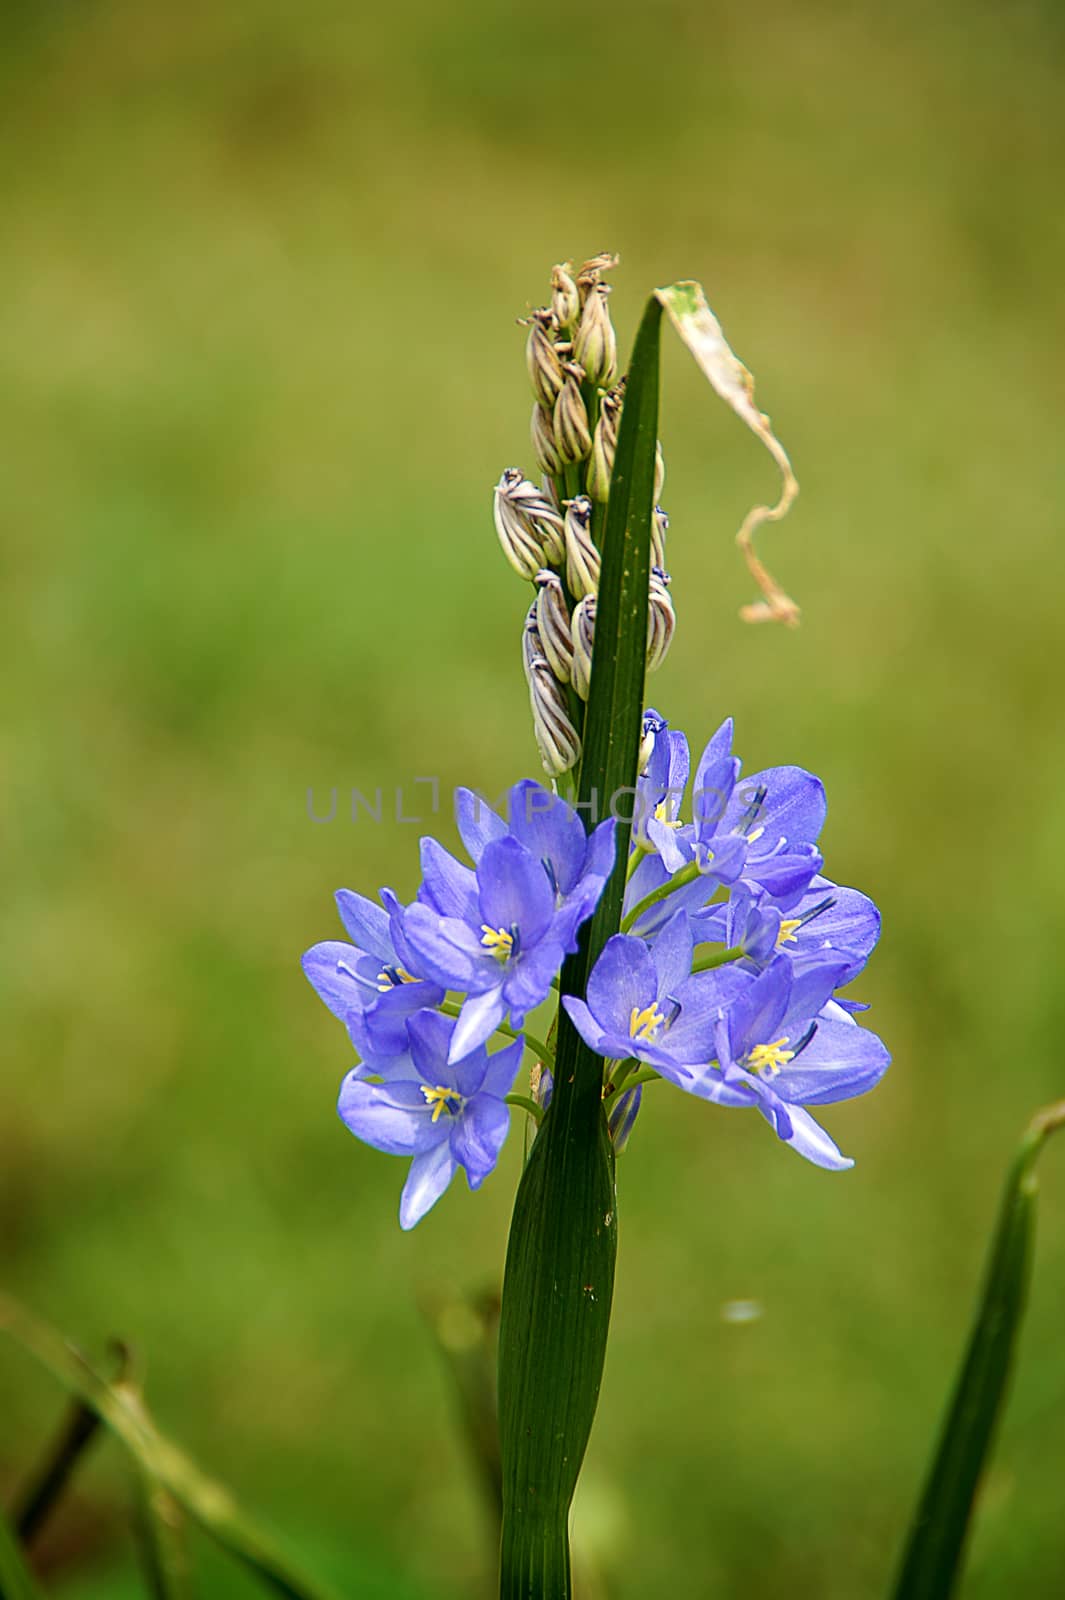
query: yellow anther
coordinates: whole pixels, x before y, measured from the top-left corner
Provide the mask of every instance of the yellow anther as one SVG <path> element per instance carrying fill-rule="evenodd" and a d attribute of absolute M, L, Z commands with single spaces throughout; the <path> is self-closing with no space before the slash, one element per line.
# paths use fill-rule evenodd
<path fill-rule="evenodd" d="M 402 983 L 411 983 L 419 981 L 401 966 L 384 967 L 377 975 L 378 992 L 385 993 Z"/>
<path fill-rule="evenodd" d="M 654 815 L 654 819 L 665 826 L 676 829 L 682 826 L 680 819 L 671 819 L 668 814 L 667 802 L 663 801 L 655 808 Z"/>
<path fill-rule="evenodd" d="M 431 1121 L 435 1124 L 442 1113 L 446 1112 L 449 1116 L 455 1115 L 462 1105 L 462 1098 L 456 1090 L 445 1086 L 431 1086 L 422 1084 L 420 1087 L 427 1104 L 433 1108 Z"/>
<path fill-rule="evenodd" d="M 764 1075 L 768 1078 L 774 1077 L 794 1056 L 795 1052 L 783 1048 L 787 1042 L 787 1037 L 783 1036 L 775 1042 L 756 1045 L 750 1052 L 745 1064 L 748 1070 L 756 1075 Z"/>
<path fill-rule="evenodd" d="M 665 1022 L 665 1018 L 654 1003 L 644 1008 L 633 1007 L 630 1016 L 630 1037 L 648 1043 L 652 1042 Z"/>
<path fill-rule="evenodd" d="M 802 918 L 783 919 L 781 923 L 777 938 L 777 946 L 779 947 L 789 942 L 795 942 L 795 932 L 802 924 Z"/>
<path fill-rule="evenodd" d="M 502 928 L 493 928 L 483 923 L 481 943 L 501 965 L 509 959 L 513 952 L 514 937 L 512 933 Z"/>
<path fill-rule="evenodd" d="M 764 835 L 765 831 L 764 826 L 760 826 L 746 835 L 746 840 L 749 845 L 754 843 Z"/>

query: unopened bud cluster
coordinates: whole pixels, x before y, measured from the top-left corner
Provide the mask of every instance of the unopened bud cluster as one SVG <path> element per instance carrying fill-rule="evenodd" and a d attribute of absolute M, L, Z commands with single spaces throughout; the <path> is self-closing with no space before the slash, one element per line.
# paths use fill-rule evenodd
<path fill-rule="evenodd" d="M 546 770 L 555 778 L 574 767 L 580 758 L 583 705 L 589 694 L 601 557 L 598 544 L 609 494 L 624 399 L 625 379 L 617 376 L 617 343 L 608 305 L 610 289 L 601 276 L 617 264 L 617 258 L 603 253 L 575 269 L 567 262 L 552 268 L 550 302 L 527 317 L 526 361 L 534 399 L 531 424 L 532 451 L 541 479 L 540 487 L 516 467 L 507 468 L 494 490 L 494 523 L 505 557 L 520 576 L 536 585 L 537 594 L 524 623 L 523 656 L 537 743 Z M 648 671 L 662 664 L 676 628 L 664 547 L 669 520 L 659 504 L 665 474 L 660 445 L 656 457 L 655 506 L 652 524 L 647 656 Z"/>

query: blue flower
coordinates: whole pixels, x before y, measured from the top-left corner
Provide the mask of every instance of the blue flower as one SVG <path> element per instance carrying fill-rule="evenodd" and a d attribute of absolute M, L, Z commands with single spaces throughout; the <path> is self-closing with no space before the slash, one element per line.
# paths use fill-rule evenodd
<path fill-rule="evenodd" d="M 803 1106 L 836 1102 L 865 1093 L 878 1082 L 891 1060 L 878 1036 L 860 1026 L 829 998 L 847 964 L 817 964 L 801 972 L 784 956 L 778 955 L 760 975 L 749 980 L 723 1009 L 715 1028 L 716 1062 L 693 1081 L 681 1084 L 695 1095 L 726 1106 L 756 1106 L 781 1139 L 814 1164 L 839 1171 L 853 1165 Z"/>
<path fill-rule="evenodd" d="M 731 755 L 732 721 L 727 719 L 708 742 L 697 768 L 693 789 L 694 849 L 700 871 L 726 886 L 741 878 L 768 891 L 785 909 L 802 895 L 823 863 L 816 842 L 825 820 L 825 799 L 822 781 L 804 769 L 790 765 L 768 769 L 738 783 L 739 760 Z"/>
<path fill-rule="evenodd" d="M 471 790 L 461 788 L 456 791 L 455 814 L 460 836 L 475 865 L 479 864 L 487 844 L 508 837 L 515 839 L 543 868 L 556 897 L 556 909 L 572 921 L 573 931 L 595 908 L 616 860 L 616 821 L 608 818 L 588 835 L 575 809 L 533 780 L 522 780 L 509 790 L 505 821 Z M 564 942 L 569 946 L 572 931 Z"/>
<path fill-rule="evenodd" d="M 358 1071 L 350 1072 L 341 1085 L 337 1111 L 351 1132 L 371 1146 L 386 1153 L 412 1157 L 400 1204 L 400 1227 L 411 1229 L 442 1196 L 459 1166 L 465 1169 L 470 1189 L 478 1189 L 496 1163 L 508 1131 L 510 1112 L 505 1100 L 520 1065 L 523 1046 L 520 1039 L 491 1056 L 481 1046 L 453 1065 L 449 1057 L 455 1022 L 436 1011 L 420 1010 L 408 1019 L 409 1051 L 402 1063 L 389 1062 L 389 1075 L 383 1083 L 368 1083 Z"/>
<path fill-rule="evenodd" d="M 432 839 L 422 840 L 423 881 L 416 902 L 403 913 L 403 932 L 421 969 L 442 986 L 467 994 L 450 1047 L 453 1062 L 485 1041 L 509 1013 L 514 1028 L 522 1027 L 526 1014 L 546 998 L 566 954 L 576 948 L 577 928 L 594 910 L 613 865 L 616 823 L 603 823 L 589 838 L 573 809 L 532 782 L 517 785 L 511 793 L 513 813 L 507 825 L 467 791 L 460 791 L 459 822 L 477 865 L 475 871 L 461 864 Z"/>
<path fill-rule="evenodd" d="M 690 771 L 690 758 L 687 739 L 682 732 L 670 730 L 666 721 L 650 707 L 644 714 L 641 772 L 638 781 L 631 848 L 656 851 L 667 871 L 673 874 L 692 859 L 691 828 L 682 832 L 679 814 Z"/>
<path fill-rule="evenodd" d="M 406 1021 L 419 1008 L 435 1006 L 444 998 L 444 990 L 417 972 L 417 962 L 402 932 L 403 909 L 390 890 L 381 890 L 384 908 L 349 890 L 337 891 L 336 900 L 342 922 L 352 942 L 326 941 L 311 947 L 301 959 L 304 972 L 326 1006 L 345 1023 L 359 1055 L 386 1058 L 401 1055 L 407 1048 Z"/>
<path fill-rule="evenodd" d="M 799 969 L 826 962 L 845 965 L 840 984 L 848 983 L 864 968 L 880 934 L 880 913 L 872 900 L 855 889 L 837 885 L 819 875 L 786 914 L 766 891 L 752 888 L 742 881 L 734 886 L 727 901 L 710 905 L 691 914 L 696 942 L 716 942 L 744 952 L 744 958 L 759 968 L 768 964 L 777 952 L 787 955 Z"/>
<path fill-rule="evenodd" d="M 715 1030 L 720 1012 L 752 979 L 728 966 L 692 976 L 692 934 L 687 915 L 675 914 L 650 947 L 641 938 L 619 934 L 608 940 L 588 979 L 586 1000 L 566 996 L 562 1002 L 583 1040 L 598 1054 L 614 1060 L 639 1060 L 681 1086 L 690 1087 L 694 1076 L 714 1055 Z"/>

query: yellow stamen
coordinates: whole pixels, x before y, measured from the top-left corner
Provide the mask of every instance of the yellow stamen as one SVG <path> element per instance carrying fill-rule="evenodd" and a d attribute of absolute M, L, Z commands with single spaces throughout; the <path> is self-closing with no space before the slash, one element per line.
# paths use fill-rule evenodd
<path fill-rule="evenodd" d="M 419 981 L 402 967 L 395 966 L 388 968 L 384 968 L 377 974 L 377 985 L 379 992 L 386 993 L 392 988 L 402 983 L 411 983 Z"/>
<path fill-rule="evenodd" d="M 509 959 L 513 952 L 514 937 L 512 933 L 502 928 L 493 928 L 483 923 L 481 943 L 501 965 Z"/>
<path fill-rule="evenodd" d="M 756 1075 L 765 1075 L 768 1079 L 776 1076 L 783 1067 L 794 1058 L 795 1052 L 782 1048 L 787 1042 L 787 1035 L 774 1042 L 756 1045 L 750 1052 L 745 1064 L 748 1070 Z"/>
<path fill-rule="evenodd" d="M 760 826 L 748 834 L 746 838 L 749 845 L 754 843 L 764 835 L 765 831 L 764 826 Z"/>
<path fill-rule="evenodd" d="M 665 1022 L 665 1017 L 658 1009 L 655 1002 L 644 1008 L 633 1007 L 630 1016 L 630 1037 L 648 1043 L 652 1042 Z"/>
<path fill-rule="evenodd" d="M 654 819 L 665 826 L 676 829 L 681 827 L 681 823 L 680 819 L 671 820 L 668 814 L 667 806 L 667 802 L 663 801 L 656 808 L 654 814 Z"/>
<path fill-rule="evenodd" d="M 455 1115 L 462 1105 L 462 1098 L 456 1090 L 445 1086 L 431 1086 L 422 1084 L 420 1087 L 427 1104 L 433 1108 L 431 1121 L 435 1124 L 442 1113 L 446 1112 L 450 1116 Z"/>
<path fill-rule="evenodd" d="M 783 919 L 781 923 L 777 938 L 777 946 L 779 947 L 789 942 L 795 942 L 795 932 L 802 924 L 802 918 Z"/>

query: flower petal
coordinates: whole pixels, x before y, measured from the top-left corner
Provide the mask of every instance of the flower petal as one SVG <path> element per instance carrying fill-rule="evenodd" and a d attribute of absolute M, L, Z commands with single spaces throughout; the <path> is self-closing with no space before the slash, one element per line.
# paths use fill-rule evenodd
<path fill-rule="evenodd" d="M 445 1137 L 448 1129 L 433 1124 L 430 1109 L 417 1082 L 406 1080 L 374 1085 L 363 1082 L 352 1072 L 343 1079 L 338 1100 L 338 1113 L 350 1131 L 369 1145 L 388 1154 L 411 1155 L 427 1149 Z"/>
<path fill-rule="evenodd" d="M 790 1065 L 785 1066 L 774 1080 L 774 1088 L 788 1103 L 817 1104 L 831 1103 L 863 1094 L 876 1085 L 890 1064 L 890 1054 L 878 1036 L 870 1030 L 847 1021 L 820 1018 L 813 1038 Z"/>
<path fill-rule="evenodd" d="M 533 780 L 523 780 L 512 788 L 509 795 L 508 814 L 510 834 L 539 862 L 549 862 L 558 888 L 564 896 L 572 891 L 584 865 L 587 843 L 584 827 L 577 813 L 563 800 Z"/>
<path fill-rule="evenodd" d="M 336 891 L 335 898 L 341 920 L 352 942 L 361 949 L 386 962 L 392 962 L 395 958 L 391 939 L 388 914 L 380 905 L 351 890 L 341 889 Z"/>
<path fill-rule="evenodd" d="M 477 1189 L 495 1166 L 509 1128 L 510 1114 L 508 1106 L 500 1099 L 490 1094 L 480 1093 L 469 1100 L 451 1132 L 450 1143 L 452 1156 L 465 1168 L 470 1188 Z"/>
<path fill-rule="evenodd" d="M 479 794 L 461 786 L 455 793 L 455 819 L 462 842 L 473 861 L 478 863 L 486 845 L 493 840 L 504 837 L 507 832 L 507 825 Z"/>
<path fill-rule="evenodd" d="M 588 979 L 587 996 L 588 1005 L 599 1023 L 608 1031 L 628 1036 L 632 1010 L 640 1010 L 654 1003 L 658 992 L 658 976 L 650 953 L 641 939 L 619 934 L 607 941 Z"/>
<path fill-rule="evenodd" d="M 790 1136 L 783 1141 L 810 1162 L 826 1170 L 846 1170 L 854 1166 L 854 1159 L 843 1156 L 834 1142 L 823 1128 L 809 1114 L 797 1107 L 790 1107 L 789 1112 L 791 1127 Z M 772 1125 L 773 1120 L 768 1111 L 760 1107 Z"/>
<path fill-rule="evenodd" d="M 453 1064 L 460 1061 L 488 1039 L 505 1016 L 507 1008 L 502 996 L 500 971 L 500 985 L 481 994 L 468 996 L 463 1005 L 452 1036 L 448 1059 Z"/>
<path fill-rule="evenodd" d="M 430 906 L 443 916 L 452 917 L 474 924 L 478 921 L 477 883 L 473 870 L 460 863 L 434 839 L 427 837 L 420 841 L 423 881 L 418 893 L 418 901 Z"/>
<path fill-rule="evenodd" d="M 481 1087 L 484 1092 L 501 1099 L 510 1092 L 521 1065 L 524 1051 L 524 1041 L 520 1039 L 512 1042 L 501 1049 L 488 1055 L 487 1064 Z"/>
<path fill-rule="evenodd" d="M 402 1193 L 400 1205 L 400 1225 L 405 1230 L 411 1230 L 432 1207 L 448 1187 L 457 1165 L 446 1139 L 420 1154 L 412 1161 Z"/>
<path fill-rule="evenodd" d="M 480 919 L 491 929 L 519 929 L 521 949 L 527 949 L 534 945 L 548 929 L 555 911 L 555 895 L 541 863 L 533 857 L 511 836 L 486 845 L 476 874 L 479 893 Z"/>

